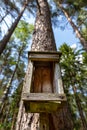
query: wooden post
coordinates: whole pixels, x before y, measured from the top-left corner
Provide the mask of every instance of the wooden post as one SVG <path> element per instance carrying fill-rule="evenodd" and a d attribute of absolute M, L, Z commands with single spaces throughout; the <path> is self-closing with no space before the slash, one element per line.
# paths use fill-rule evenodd
<path fill-rule="evenodd" d="M 47 113 L 40 113 L 40 130 L 49 130 L 49 114 Z"/>
<path fill-rule="evenodd" d="M 64 94 L 63 85 L 61 76 L 61 72 L 60 68 L 59 63 L 55 63 L 54 74 L 54 84 L 53 82 L 54 85 L 53 90 L 54 88 L 54 93 L 63 94 Z"/>
<path fill-rule="evenodd" d="M 32 81 L 33 71 L 33 62 L 29 61 L 28 69 L 26 75 L 25 79 L 26 77 L 26 79 L 24 83 L 23 92 L 25 92 L 30 93 Z"/>

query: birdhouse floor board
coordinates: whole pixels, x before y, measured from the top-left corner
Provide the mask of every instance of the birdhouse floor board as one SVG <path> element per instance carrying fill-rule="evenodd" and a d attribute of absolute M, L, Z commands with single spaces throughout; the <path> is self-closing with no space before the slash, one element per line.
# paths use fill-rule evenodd
<path fill-rule="evenodd" d="M 66 101 L 66 97 L 65 94 L 61 94 L 51 93 L 23 93 L 22 98 L 24 101 L 43 101 L 41 102 L 46 101 L 56 101 L 54 102 L 61 101 Z"/>
<path fill-rule="evenodd" d="M 62 107 L 63 107 L 66 102 L 66 98 L 64 94 L 47 93 L 23 93 L 22 97 L 22 101 L 23 100 L 26 112 L 31 112 L 38 113 L 36 112 L 40 113 L 42 112 L 46 112 L 50 113 L 58 110 Z"/>

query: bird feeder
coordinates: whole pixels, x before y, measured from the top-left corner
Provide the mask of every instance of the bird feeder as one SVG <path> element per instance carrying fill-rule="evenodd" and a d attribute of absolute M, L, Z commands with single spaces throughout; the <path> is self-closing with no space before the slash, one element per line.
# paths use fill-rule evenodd
<path fill-rule="evenodd" d="M 25 79 L 26 79 L 23 90 L 22 95 L 22 100 L 23 100 L 26 112 L 33 112 L 37 113 L 46 112 L 50 113 L 56 111 L 62 107 L 66 101 L 66 97 L 64 93 L 63 88 L 60 69 L 59 63 L 61 54 L 60 52 L 43 52 L 37 51 L 39 52 L 34 51 L 30 51 L 29 54 L 29 64 L 27 74 Z"/>

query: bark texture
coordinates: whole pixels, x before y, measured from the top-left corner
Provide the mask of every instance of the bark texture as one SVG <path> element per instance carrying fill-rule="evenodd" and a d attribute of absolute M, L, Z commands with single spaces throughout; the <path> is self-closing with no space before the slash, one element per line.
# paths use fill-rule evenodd
<path fill-rule="evenodd" d="M 38 7 L 36 19 L 35 25 L 35 29 L 33 35 L 33 40 L 31 48 L 32 51 L 57 51 L 56 46 L 52 29 L 50 14 L 49 6 L 48 5 L 47 0 L 39 0 L 37 1 L 39 6 Z M 45 119 L 49 120 L 49 128 L 45 127 L 44 126 L 43 130 L 73 130 L 73 127 L 70 112 L 68 110 L 68 106 L 66 103 L 66 106 L 62 109 L 59 111 L 55 113 L 49 114 L 43 113 L 48 117 Z M 18 114 L 18 118 L 16 126 L 16 130 L 41 130 L 40 123 L 40 114 L 36 113 L 35 114 L 31 113 L 25 113 L 25 110 L 23 105 L 23 101 L 21 101 L 20 104 L 19 112 Z M 25 86 L 26 80 L 28 77 L 29 72 L 30 68 L 30 66 L 28 66 L 27 72 L 25 78 L 24 86 Z M 50 89 L 49 91 L 51 92 Z M 38 91 L 39 93 L 39 90 Z"/>
<path fill-rule="evenodd" d="M 49 51 L 54 51 L 56 50 L 56 46 L 53 33 L 52 28 L 50 16 L 50 11 L 48 7 L 48 4 L 46 0 L 38 0 L 38 4 L 39 4 L 36 18 L 35 27 L 33 35 L 33 40 L 31 50 L 36 51 L 46 51 L 51 50 Z"/>

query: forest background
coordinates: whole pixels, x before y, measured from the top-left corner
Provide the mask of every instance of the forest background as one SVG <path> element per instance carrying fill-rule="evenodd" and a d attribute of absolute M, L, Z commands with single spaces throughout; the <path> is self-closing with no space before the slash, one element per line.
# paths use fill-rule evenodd
<path fill-rule="evenodd" d="M 22 88 L 25 74 L 28 62 L 28 53 L 30 46 L 32 42 L 32 35 L 34 32 L 34 21 L 36 13 L 37 1 L 37 0 L 30 1 L 18 0 L 1 0 L 0 3 L 0 130 L 14 130 L 15 128 L 15 123 L 17 119 L 17 117 Z M 63 82 L 64 86 L 64 90 L 66 94 L 69 106 L 70 111 L 72 116 L 72 120 L 74 125 L 74 130 L 86 130 L 87 126 L 87 1 L 85 0 L 74 0 L 76 1 L 70 0 L 59 1 L 55 0 L 49 0 L 49 8 L 50 6 L 52 25 L 54 30 L 57 47 L 62 53 L 61 60 L 60 62 Z M 72 29 L 73 34 L 76 38 L 74 41 L 70 36 L 70 29 Z M 62 34 L 60 37 L 60 31 L 58 33 L 58 30 L 62 30 Z M 67 36 L 68 37 L 67 42 L 63 39 Z M 77 46 L 75 48 L 71 48 L 73 44 Z M 65 34 L 63 36 L 63 34 L 65 30 Z M 64 41 L 63 43 L 62 40 Z"/>

